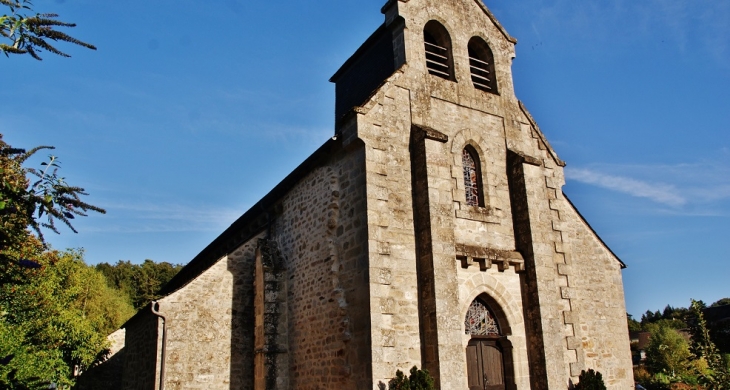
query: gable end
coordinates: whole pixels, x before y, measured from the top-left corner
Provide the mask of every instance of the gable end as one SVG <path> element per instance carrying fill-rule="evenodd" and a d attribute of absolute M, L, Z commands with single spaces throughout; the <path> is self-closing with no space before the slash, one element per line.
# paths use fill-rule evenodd
<path fill-rule="evenodd" d="M 602 239 L 587 221 L 564 192 L 563 191 L 563 196 L 572 209 L 585 225 L 592 233 L 605 249 L 609 251 L 614 258 L 620 263 L 621 269 L 626 269 L 627 265 L 620 259 Z"/>

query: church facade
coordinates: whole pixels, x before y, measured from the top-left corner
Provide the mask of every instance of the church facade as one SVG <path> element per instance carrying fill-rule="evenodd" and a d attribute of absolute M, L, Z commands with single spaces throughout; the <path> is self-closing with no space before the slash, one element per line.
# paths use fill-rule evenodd
<path fill-rule="evenodd" d="M 593 369 L 602 373 L 609 390 L 634 388 L 621 271 L 625 266 L 601 240 L 562 193 L 564 165 L 514 92 L 511 73 L 516 43 L 480 0 L 390 0 L 383 8 L 385 22 L 331 78 L 336 86 L 336 134 L 198 255 L 165 288 L 163 297 L 125 323 L 121 388 L 128 389 L 382 389 L 399 369 L 406 372 L 413 366 L 428 369 L 442 390 L 526 389 L 567 389 L 577 382 L 581 370 Z"/>

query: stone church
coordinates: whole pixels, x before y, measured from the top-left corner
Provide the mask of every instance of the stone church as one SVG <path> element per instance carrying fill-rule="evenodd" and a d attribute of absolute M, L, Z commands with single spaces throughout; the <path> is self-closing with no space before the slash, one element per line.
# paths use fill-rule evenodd
<path fill-rule="evenodd" d="M 126 322 L 120 385 L 124 389 L 384 389 L 397 370 L 407 371 L 414 366 L 427 369 L 442 390 L 570 389 L 584 368 L 601 372 L 609 389 L 634 388 L 621 271 L 625 266 L 591 228 L 562 192 L 564 165 L 522 103 L 515 97 L 511 69 L 516 43 L 480 0 L 390 0 L 381 8 L 386 20 L 330 79 L 336 86 L 335 135 L 195 257 L 164 289 L 163 296 Z"/>

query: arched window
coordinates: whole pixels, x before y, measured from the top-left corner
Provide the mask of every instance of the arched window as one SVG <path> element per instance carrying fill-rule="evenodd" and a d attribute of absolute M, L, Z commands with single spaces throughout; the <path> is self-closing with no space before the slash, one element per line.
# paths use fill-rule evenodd
<path fill-rule="evenodd" d="M 470 305 L 465 318 L 465 333 L 474 336 L 502 336 L 499 325 L 495 317 L 486 304 L 479 299 L 475 299 Z"/>
<path fill-rule="evenodd" d="M 463 149 L 462 158 L 464 181 L 466 200 L 466 204 L 470 206 L 484 207 L 484 200 L 482 186 L 480 163 L 477 152 L 472 146 L 468 146 Z"/>
<path fill-rule="evenodd" d="M 445 27 L 436 21 L 432 20 L 425 25 L 424 30 L 424 39 L 426 58 L 426 62 L 427 68 L 430 74 L 454 81 L 453 62 L 451 43 L 451 39 Z"/>
<path fill-rule="evenodd" d="M 498 93 L 493 54 L 487 43 L 482 39 L 478 37 L 473 37 L 469 42 L 468 47 L 468 51 L 472 82 L 476 88 L 485 91 L 497 94 Z"/>

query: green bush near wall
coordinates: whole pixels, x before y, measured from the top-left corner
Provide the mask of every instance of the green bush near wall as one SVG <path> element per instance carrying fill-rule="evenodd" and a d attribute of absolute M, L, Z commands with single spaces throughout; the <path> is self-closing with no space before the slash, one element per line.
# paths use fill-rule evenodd
<path fill-rule="evenodd" d="M 602 374 L 592 369 L 587 370 L 589 371 L 582 370 L 579 379 L 579 383 L 575 386 L 575 390 L 605 390 L 607 389 L 604 382 L 602 378 Z"/>
<path fill-rule="evenodd" d="M 429 373 L 428 370 L 420 370 L 415 366 L 410 369 L 410 376 L 406 377 L 402 371 L 398 370 L 396 372 L 396 377 L 391 380 L 388 385 L 388 390 L 434 390 L 434 380 Z"/>

